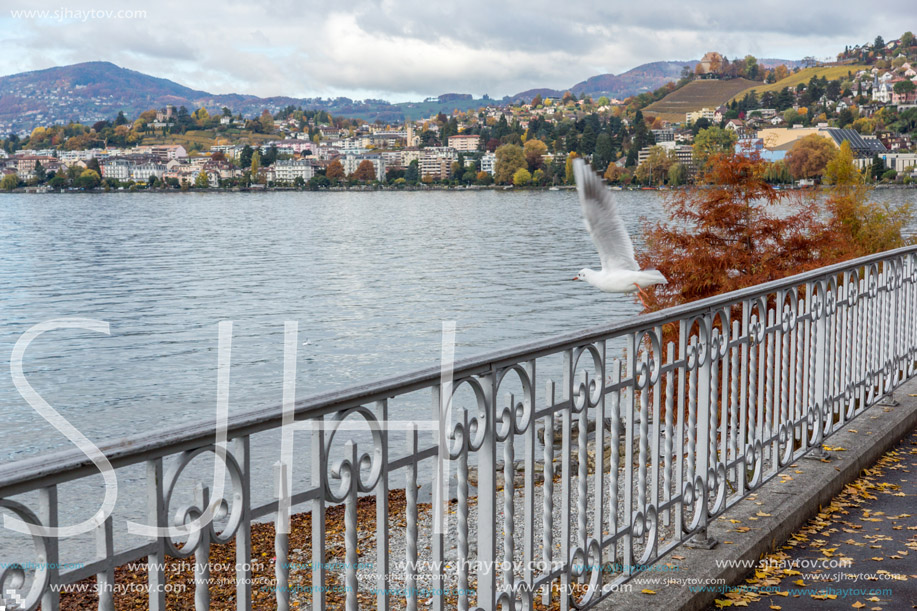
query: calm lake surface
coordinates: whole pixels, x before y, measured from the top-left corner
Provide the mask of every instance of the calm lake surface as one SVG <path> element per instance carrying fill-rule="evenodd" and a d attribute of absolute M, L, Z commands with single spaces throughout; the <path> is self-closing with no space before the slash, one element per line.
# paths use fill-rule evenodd
<path fill-rule="evenodd" d="M 41 396 L 96 444 L 194 421 L 214 419 L 219 321 L 233 321 L 230 409 L 234 412 L 281 404 L 284 321 L 299 321 L 298 398 L 439 364 L 443 321 L 456 321 L 457 359 L 631 317 L 641 309 L 632 296 L 608 295 L 569 280 L 584 266 L 599 266 L 598 256 L 583 227 L 575 191 L 483 191 L 185 194 L 0 195 L 0 353 L 6 363 L 19 336 L 35 324 L 66 316 L 108 321 L 111 335 L 65 329 L 41 336 L 30 345 L 23 364 L 27 379 Z M 68 448 L 73 445 L 38 415 L 16 391 L 6 365 L 0 376 L 0 464 Z M 119 470 L 119 497 L 114 519 L 117 549 L 140 543 L 125 534 L 126 519 L 144 521 L 146 487 L 143 464 Z M 95 476 L 61 486 L 61 522 L 68 525 L 90 517 L 99 508 L 101 477 Z M 642 222 L 663 218 L 662 192 L 617 192 L 623 216 L 639 250 Z M 272 498 L 272 465 L 279 457 L 276 431 L 252 438 L 253 498 L 261 502 Z M 4 530 L 0 535 L 0 562 L 31 558 L 29 539 Z M 84 561 L 96 549 L 91 534 L 60 542 L 63 560 Z M 428 394 L 411 409 L 392 403 L 392 419 L 427 417 Z M 207 465 L 190 470 L 180 496 L 189 499 L 193 481 L 209 481 Z M 302 490 L 309 472 L 306 446 L 294 474 L 294 490 Z M 875 198 L 896 201 L 913 198 L 914 190 L 878 190 Z M 25 501 L 34 508 L 38 499 L 31 493 Z"/>
<path fill-rule="evenodd" d="M 456 321 L 457 359 L 638 314 L 639 306 L 631 296 L 607 295 L 570 280 L 581 267 L 601 265 L 582 223 L 575 191 L 483 191 L 184 194 L 9 195 L 0 197 L 0 350 L 6 362 L 18 337 L 34 324 L 63 316 L 107 320 L 112 335 L 67 329 L 46 334 L 31 344 L 24 361 L 26 377 L 39 394 L 96 443 L 213 416 L 216 390 L 217 324 L 233 320 L 230 404 L 232 412 L 281 403 L 284 320 L 299 321 L 298 398 L 432 365 L 440 358 L 442 321 Z M 68 447 L 70 442 L 38 416 L 18 394 L 6 369 L 0 377 L 0 463 Z M 638 248 L 642 220 L 662 218 L 661 192 L 617 192 L 620 208 Z M 914 190 L 881 190 L 875 197 L 895 201 L 913 197 Z"/>
<path fill-rule="evenodd" d="M 487 191 L 185 194 L 12 195 L 0 198 L 0 353 L 7 360 L 19 335 L 36 323 L 64 316 L 108 321 L 112 335 L 73 330 L 54 331 L 33 342 L 25 357 L 25 374 L 37 392 L 95 443 L 213 416 L 216 396 L 217 324 L 233 320 L 230 404 L 232 412 L 281 403 L 284 320 L 299 321 L 298 397 L 435 365 L 440 358 L 442 321 L 456 321 L 456 358 L 464 357 L 630 316 L 640 311 L 633 297 L 606 295 L 569 280 L 583 267 L 601 265 L 583 226 L 575 191 Z M 71 446 L 70 442 L 38 416 L 17 393 L 7 369 L 0 378 L 1 462 Z M 663 211 L 657 193 L 619 192 L 622 210 L 633 235 L 639 234 L 641 215 L 656 220 Z"/>

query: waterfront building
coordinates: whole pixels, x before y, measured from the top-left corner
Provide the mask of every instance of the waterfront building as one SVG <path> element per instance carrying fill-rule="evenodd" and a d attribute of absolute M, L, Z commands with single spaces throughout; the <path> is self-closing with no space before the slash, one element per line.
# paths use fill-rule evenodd
<path fill-rule="evenodd" d="M 302 159 L 300 160 L 279 160 L 270 166 L 273 172 L 273 181 L 277 183 L 287 183 L 292 184 L 298 177 L 307 183 L 315 174 L 315 169 L 312 161 Z"/>
<path fill-rule="evenodd" d="M 478 150 L 480 143 L 480 135 L 464 134 L 449 136 L 448 143 L 450 148 L 460 152 L 474 152 Z"/>

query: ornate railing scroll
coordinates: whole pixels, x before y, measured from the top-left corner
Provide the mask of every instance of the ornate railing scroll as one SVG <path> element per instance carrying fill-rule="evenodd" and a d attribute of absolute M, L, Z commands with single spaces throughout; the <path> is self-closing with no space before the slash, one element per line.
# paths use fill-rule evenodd
<path fill-rule="evenodd" d="M 114 609 L 115 568 L 128 562 L 147 562 L 148 608 L 165 610 L 168 559 L 195 558 L 193 589 L 185 594 L 198 610 L 211 608 L 209 560 L 213 548 L 235 542 L 235 608 L 253 608 L 253 531 L 283 508 L 277 499 L 290 498 L 294 512 L 310 515 L 310 531 L 283 533 L 272 542 L 271 601 L 277 608 L 348 609 L 532 609 L 537 600 L 562 610 L 591 608 L 645 568 L 681 545 L 712 546 L 706 527 L 713 519 L 807 453 L 819 454 L 833 433 L 890 394 L 917 370 L 917 248 L 909 247 L 821 269 L 760 286 L 454 364 L 452 383 L 444 385 L 439 367 L 297 402 L 294 426 L 307 432 L 292 464 L 253 464 L 252 444 L 284 422 L 280 408 L 241 413 L 229 419 L 226 443 L 214 443 L 214 426 L 204 423 L 110 444 L 103 449 L 118 474 L 134 465 L 146 470 L 146 523 L 158 533 L 127 549 L 115 544 L 120 529 L 110 516 L 94 534 L 96 544 L 77 567 L 61 568 L 58 542 L 42 530 L 69 519 L 59 486 L 95 475 L 82 453 L 67 452 L 0 466 L 0 512 L 31 524 L 31 555 L 0 564 L 0 609 L 59 609 L 60 586 L 95 579 L 101 609 Z M 205 459 L 221 462 L 228 485 L 197 479 L 191 464 Z M 252 482 L 266 476 L 277 482 L 274 498 L 255 498 Z M 443 502 L 442 526 L 431 525 L 437 500 Z M 309 484 L 295 483 L 287 469 L 308 475 Z M 439 460 L 448 461 L 439 482 L 432 481 Z M 307 549 L 292 549 L 291 540 L 308 541 Z M 190 477 L 191 490 L 178 494 Z"/>

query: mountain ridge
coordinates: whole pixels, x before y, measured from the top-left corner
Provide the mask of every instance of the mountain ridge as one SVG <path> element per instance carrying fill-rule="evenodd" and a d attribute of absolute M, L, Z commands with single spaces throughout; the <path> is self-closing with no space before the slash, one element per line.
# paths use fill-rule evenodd
<path fill-rule="evenodd" d="M 395 122 L 427 116 L 431 113 L 474 108 L 492 101 L 488 99 L 474 99 L 462 94 L 444 95 L 434 101 L 393 103 L 382 100 L 355 101 L 345 97 L 330 99 L 283 96 L 262 97 L 238 93 L 215 94 L 183 85 L 172 80 L 121 67 L 111 62 L 99 60 L 24 72 L 0 77 L 0 131 L 29 131 L 36 126 L 71 121 L 88 123 L 111 118 L 121 111 L 133 118 L 143 111 L 163 107 L 168 104 L 196 109 L 202 106 L 213 112 L 225 107 L 247 116 L 258 114 L 265 108 L 273 112 L 290 105 L 311 109 L 323 109 L 340 116 Z M 528 101 L 539 92 L 543 97 L 563 95 L 566 90 L 576 94 L 622 98 L 652 90 L 679 78 L 684 67 L 693 68 L 698 60 L 649 62 L 617 75 L 609 74 L 595 75 L 566 89 L 535 88 L 502 98 L 501 102 Z M 761 60 L 793 64 L 790 60 Z"/>

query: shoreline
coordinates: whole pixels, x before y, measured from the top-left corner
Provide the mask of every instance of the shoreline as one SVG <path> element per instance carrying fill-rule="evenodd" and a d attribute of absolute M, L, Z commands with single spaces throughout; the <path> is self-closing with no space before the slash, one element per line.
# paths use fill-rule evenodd
<path fill-rule="evenodd" d="M 575 191 L 576 187 L 572 185 L 540 186 L 517 187 L 510 185 L 465 186 L 445 185 L 395 187 L 387 186 L 344 186 L 315 189 L 303 189 L 292 187 L 273 187 L 251 188 L 250 187 L 173 189 L 132 189 L 128 188 L 110 189 L 95 189 L 88 191 L 80 189 L 54 190 L 40 187 L 21 187 L 0 193 L 4 195 L 69 195 L 139 193 L 154 194 L 185 194 L 206 193 L 211 194 L 297 192 L 307 193 L 330 192 L 414 192 L 439 191 Z M 612 185 L 614 191 L 658 191 L 662 192 L 675 191 L 687 191 L 693 189 L 704 189 L 705 185 L 688 185 L 673 187 L 624 187 Z M 802 187 L 782 185 L 771 185 L 775 190 L 796 192 L 813 191 L 826 191 L 830 189 L 830 185 Z M 917 189 L 917 184 L 904 185 L 892 184 L 869 185 L 870 189 L 889 190 L 902 190 Z"/>

